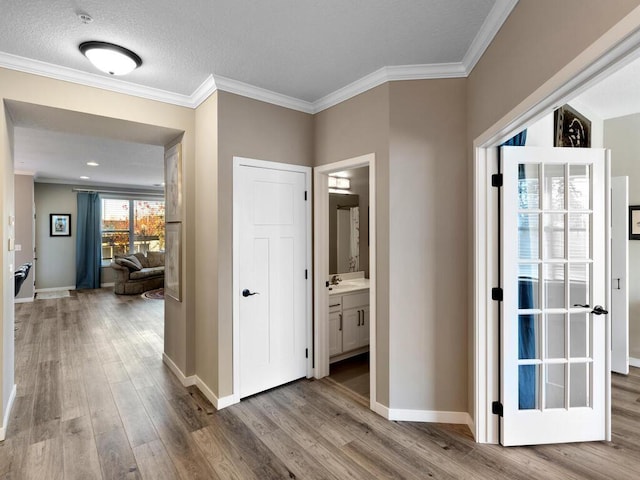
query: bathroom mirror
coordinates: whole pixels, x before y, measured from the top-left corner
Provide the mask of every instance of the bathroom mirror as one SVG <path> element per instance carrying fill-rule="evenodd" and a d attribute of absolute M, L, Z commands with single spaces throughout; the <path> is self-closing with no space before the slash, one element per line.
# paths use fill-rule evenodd
<path fill-rule="evenodd" d="M 334 274 L 360 271 L 360 227 L 359 194 L 347 194 L 329 193 L 329 271 Z"/>

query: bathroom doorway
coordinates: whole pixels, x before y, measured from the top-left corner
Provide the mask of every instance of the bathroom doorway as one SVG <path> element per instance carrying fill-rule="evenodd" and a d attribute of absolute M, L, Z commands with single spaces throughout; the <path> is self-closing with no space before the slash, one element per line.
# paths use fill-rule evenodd
<path fill-rule="evenodd" d="M 349 390 L 375 410 L 376 361 L 375 326 L 375 156 L 370 154 L 315 168 L 315 177 L 315 233 L 315 316 L 314 337 L 315 373 L 316 379 L 326 377 Z"/>

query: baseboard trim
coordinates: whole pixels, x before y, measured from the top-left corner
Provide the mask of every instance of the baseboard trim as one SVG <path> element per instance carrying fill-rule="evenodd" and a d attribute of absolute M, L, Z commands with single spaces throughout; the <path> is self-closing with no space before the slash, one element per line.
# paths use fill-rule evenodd
<path fill-rule="evenodd" d="M 474 424 L 472 419 L 468 412 L 434 411 L 425 410 L 397 409 L 389 408 L 380 404 L 376 404 L 374 411 L 391 421 L 409 421 L 414 422 L 437 423 L 460 424 L 466 425 L 474 431 L 472 428 Z"/>
<path fill-rule="evenodd" d="M 183 386 L 187 387 L 192 386 L 196 384 L 196 375 L 189 376 L 185 376 L 178 366 L 163 352 L 162 357 L 163 361 L 172 372 L 180 381 Z"/>
<path fill-rule="evenodd" d="M 196 386 L 200 391 L 212 404 L 217 410 L 225 408 L 239 402 L 239 400 L 233 395 L 218 398 L 208 386 L 197 375 L 185 376 L 178 366 L 163 352 L 162 357 L 164 363 L 179 380 L 184 387 Z"/>
<path fill-rule="evenodd" d="M 6 436 L 10 415 L 17 393 L 17 386 L 18 385 L 14 384 L 12 389 L 4 416 L 2 425 L 0 428 L 0 441 L 4 441 Z"/>
<path fill-rule="evenodd" d="M 75 284 L 74 286 L 66 286 L 47 288 L 39 288 L 35 289 L 35 293 L 46 292 L 58 291 L 65 290 L 76 290 Z"/>
<path fill-rule="evenodd" d="M 107 283 L 101 283 L 101 288 L 112 287 L 116 286 L 115 285 L 115 282 L 109 282 Z"/>
<path fill-rule="evenodd" d="M 234 395 L 225 396 L 225 397 L 218 398 L 202 380 L 197 376 L 195 376 L 196 382 L 196 386 L 201 392 L 212 404 L 216 409 L 216 410 L 220 410 L 227 407 L 239 402 L 239 398 L 237 401 Z"/>
<path fill-rule="evenodd" d="M 640 360 L 639 358 L 629 357 L 629 365 L 635 367 L 640 368 Z"/>
<path fill-rule="evenodd" d="M 21 303 L 29 303 L 34 302 L 34 298 L 36 297 L 31 296 L 33 297 L 15 298 L 14 299 L 14 304 Z"/>

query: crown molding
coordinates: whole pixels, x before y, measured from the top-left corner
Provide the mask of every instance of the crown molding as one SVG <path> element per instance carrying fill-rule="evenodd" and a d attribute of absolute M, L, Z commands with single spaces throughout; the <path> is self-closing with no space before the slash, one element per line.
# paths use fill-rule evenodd
<path fill-rule="evenodd" d="M 196 108 L 202 104 L 205 100 L 217 90 L 216 82 L 213 75 L 209 75 L 204 81 L 193 93 L 190 97 L 191 108 Z"/>
<path fill-rule="evenodd" d="M 228 78 L 216 75 L 214 80 L 219 91 L 220 90 L 276 105 L 306 113 L 314 113 L 313 104 L 309 102 L 285 95 L 258 87 Z"/>
<path fill-rule="evenodd" d="M 482 25 L 480 29 L 471 43 L 462 61 L 465 68 L 466 74 L 468 76 L 482 56 L 518 2 L 518 0 L 497 0 Z"/>
<path fill-rule="evenodd" d="M 136 84 L 118 79 L 85 72 L 36 60 L 26 58 L 6 53 L 0 51 L 0 67 L 78 84 L 98 88 L 115 92 L 186 107 L 194 108 L 193 96 L 189 96 L 181 94 Z"/>
<path fill-rule="evenodd" d="M 321 111 L 336 105 L 382 84 L 393 81 L 434 79 L 447 78 L 457 78 L 466 77 L 466 71 L 462 63 L 444 63 L 440 64 L 408 65 L 383 67 L 360 79 L 327 95 L 313 103 L 313 113 L 317 113 Z"/>

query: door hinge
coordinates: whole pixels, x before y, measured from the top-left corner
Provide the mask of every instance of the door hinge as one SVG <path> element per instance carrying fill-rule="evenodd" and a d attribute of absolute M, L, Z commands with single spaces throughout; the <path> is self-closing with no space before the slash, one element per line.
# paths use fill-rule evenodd
<path fill-rule="evenodd" d="M 500 287 L 496 287 L 492 288 L 491 293 L 492 300 L 497 301 L 503 301 L 503 289 Z"/>
<path fill-rule="evenodd" d="M 305 189 L 304 196 L 304 200 L 307 201 L 307 192 Z"/>
<path fill-rule="evenodd" d="M 308 279 L 308 271 L 309 270 L 305 269 L 305 280 Z"/>
<path fill-rule="evenodd" d="M 499 401 L 493 401 L 492 404 L 492 414 L 497 415 L 498 415 L 503 418 L 503 404 Z"/>
<path fill-rule="evenodd" d="M 308 348 L 306 348 L 305 351 L 305 358 L 308 358 Z"/>
<path fill-rule="evenodd" d="M 492 187 L 502 187 L 503 185 L 503 174 L 492 174 L 491 179 Z"/>

